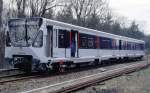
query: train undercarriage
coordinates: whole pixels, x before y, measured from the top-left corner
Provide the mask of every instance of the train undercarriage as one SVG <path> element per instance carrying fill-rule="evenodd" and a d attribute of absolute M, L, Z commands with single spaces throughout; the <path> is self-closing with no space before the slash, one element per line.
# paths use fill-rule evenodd
<path fill-rule="evenodd" d="M 41 63 L 40 60 L 34 59 L 33 58 L 31 55 L 13 55 L 13 60 L 14 68 L 18 68 L 23 71 L 28 73 L 31 72 L 49 72 L 54 71 L 63 72 L 68 69 L 76 68 L 80 68 L 88 66 L 92 66 L 105 65 L 111 65 L 115 63 L 119 63 L 128 62 L 142 60 L 143 58 L 143 56 L 133 57 L 124 57 L 120 58 L 122 57 L 116 58 L 110 58 L 106 60 L 101 60 L 97 58 L 98 59 L 93 59 L 90 61 L 87 60 L 86 62 L 74 62 L 74 60 L 60 60 L 56 62 L 52 62 L 50 59 L 47 63 Z M 79 60 L 81 59 L 79 58 L 75 58 Z"/>

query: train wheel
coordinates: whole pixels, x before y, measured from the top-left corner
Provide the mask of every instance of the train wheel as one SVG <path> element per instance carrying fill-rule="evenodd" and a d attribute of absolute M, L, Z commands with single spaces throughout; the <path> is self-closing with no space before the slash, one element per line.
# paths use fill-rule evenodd
<path fill-rule="evenodd" d="M 59 70 L 59 72 L 63 73 L 64 71 L 65 73 L 65 68 L 60 67 Z"/>

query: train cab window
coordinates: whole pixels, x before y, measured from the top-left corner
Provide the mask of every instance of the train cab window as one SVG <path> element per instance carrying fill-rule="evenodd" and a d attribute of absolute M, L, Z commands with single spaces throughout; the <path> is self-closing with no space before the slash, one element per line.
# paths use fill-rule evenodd
<path fill-rule="evenodd" d="M 6 46 L 9 47 L 11 46 L 11 38 L 10 40 L 9 32 L 7 30 L 6 39 Z"/>
<path fill-rule="evenodd" d="M 43 31 L 40 30 L 35 39 L 34 41 L 33 39 L 33 43 L 32 46 L 35 47 L 42 47 L 43 45 Z"/>
<path fill-rule="evenodd" d="M 66 30 L 59 29 L 58 38 L 58 47 L 61 48 L 69 48 L 70 46 L 70 40 L 69 42 L 70 38 L 70 35 L 68 31 Z"/>

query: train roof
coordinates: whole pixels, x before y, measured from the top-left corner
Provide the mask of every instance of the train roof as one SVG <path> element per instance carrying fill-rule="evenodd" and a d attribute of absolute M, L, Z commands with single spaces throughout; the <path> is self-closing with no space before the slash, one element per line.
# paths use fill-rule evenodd
<path fill-rule="evenodd" d="M 128 37 L 117 35 L 105 32 L 97 30 L 92 29 L 79 26 L 75 25 L 62 22 L 54 20 L 43 18 L 46 19 L 47 22 L 52 22 L 50 23 L 55 24 L 61 26 L 70 27 L 74 30 L 84 30 L 93 32 L 98 33 L 99 33 L 103 34 L 108 35 L 119 38 L 122 40 L 129 40 L 130 42 L 130 40 L 139 42 L 146 43 L 142 40 L 140 40 Z"/>
<path fill-rule="evenodd" d="M 45 20 L 46 24 L 49 24 L 54 25 L 52 24 L 66 28 L 70 28 L 74 30 L 80 31 L 85 30 L 89 32 L 100 34 L 110 36 L 108 37 L 118 38 L 122 40 L 126 40 L 130 41 L 139 42 L 145 43 L 145 41 L 132 38 L 119 35 L 109 33 L 97 30 L 83 27 L 71 24 L 58 21 L 50 19 L 48 19 L 41 17 L 31 17 L 34 18 L 42 18 L 44 22 Z M 18 19 L 25 19 L 23 18 L 15 18 Z M 15 19 L 11 19 L 9 20 L 13 20 Z M 26 18 L 29 19 L 31 18 Z"/>

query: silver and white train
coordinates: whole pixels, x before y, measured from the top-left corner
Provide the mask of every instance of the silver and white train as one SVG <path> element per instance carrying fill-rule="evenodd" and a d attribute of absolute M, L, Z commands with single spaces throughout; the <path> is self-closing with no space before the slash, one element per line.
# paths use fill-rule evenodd
<path fill-rule="evenodd" d="M 140 59 L 145 55 L 144 50 L 145 43 L 144 41 L 126 37 L 112 34 L 103 32 L 78 26 L 48 19 L 42 18 L 24 18 L 20 19 L 10 19 L 8 23 L 8 30 L 6 33 L 7 36 L 6 41 L 6 45 L 5 58 L 9 61 L 11 61 L 14 65 L 14 67 L 22 69 L 26 71 L 47 71 L 55 69 L 56 70 L 61 70 L 64 68 L 70 68 L 74 67 L 79 66 L 82 64 L 99 64 L 103 61 L 106 60 L 110 60 L 133 59 Z"/>

